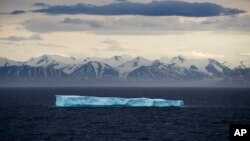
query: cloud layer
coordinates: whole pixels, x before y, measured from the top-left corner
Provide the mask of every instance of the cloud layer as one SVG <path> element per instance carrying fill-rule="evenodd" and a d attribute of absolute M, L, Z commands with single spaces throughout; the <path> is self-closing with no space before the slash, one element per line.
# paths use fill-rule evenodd
<path fill-rule="evenodd" d="M 26 11 L 22 10 L 14 10 L 16 11 L 12 11 L 11 14 L 13 15 L 17 15 L 26 13 Z"/>
<path fill-rule="evenodd" d="M 42 40 L 44 39 L 40 36 L 36 34 L 34 34 L 29 37 L 15 36 L 10 36 L 6 38 L 0 38 L 0 40 L 5 40 L 17 42 L 21 41 L 32 40 Z"/>
<path fill-rule="evenodd" d="M 230 17 L 217 17 L 201 18 L 171 17 L 158 17 L 130 16 L 124 16 L 121 18 L 116 16 L 106 17 L 99 16 L 91 17 L 82 16 L 81 18 L 75 17 L 57 17 L 51 16 L 53 17 L 34 18 L 26 21 L 22 23 L 25 28 L 30 31 L 35 32 L 41 33 L 58 32 L 89 32 L 97 34 L 111 34 L 115 35 L 119 34 L 123 35 L 138 34 L 144 34 L 142 35 L 151 34 L 169 34 L 167 33 L 172 32 L 201 31 L 250 31 L 250 27 L 249 23 L 250 19 L 250 16 Z"/>
<path fill-rule="evenodd" d="M 99 6 L 86 4 L 66 5 L 61 5 L 49 6 L 41 9 L 33 10 L 33 12 L 43 13 L 50 14 L 78 14 L 101 15 L 133 15 L 154 16 L 175 16 L 198 17 L 207 17 L 225 15 L 235 15 L 240 13 L 244 13 L 245 11 L 237 9 L 225 8 L 217 4 L 211 3 L 205 2 L 207 3 L 192 3 L 181 1 L 152 1 L 154 2 L 144 4 L 144 3 L 125 2 L 115 3 Z"/>

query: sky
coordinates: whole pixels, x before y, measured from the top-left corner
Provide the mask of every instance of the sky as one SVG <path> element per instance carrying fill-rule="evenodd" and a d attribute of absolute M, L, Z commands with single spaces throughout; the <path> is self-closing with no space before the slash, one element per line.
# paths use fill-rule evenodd
<path fill-rule="evenodd" d="M 149 59 L 157 59 L 163 57 L 172 57 L 180 55 L 188 58 L 199 59 L 213 58 L 221 61 L 236 62 L 250 58 L 250 0 L 146 0 L 52 0 L 0 0 L 0 57 L 22 61 L 45 54 L 57 54 L 67 56 L 73 56 L 77 58 L 92 57 L 110 57 L 116 55 L 142 56 Z"/>

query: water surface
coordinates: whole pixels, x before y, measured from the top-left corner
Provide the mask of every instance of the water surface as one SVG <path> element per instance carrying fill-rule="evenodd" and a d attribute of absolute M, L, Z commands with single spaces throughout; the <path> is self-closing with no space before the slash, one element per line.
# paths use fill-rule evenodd
<path fill-rule="evenodd" d="M 115 141 L 122 140 L 126 141 L 133 140 L 154 140 L 158 141 L 165 140 L 211 140 L 215 141 L 228 140 L 229 132 L 229 124 L 236 123 L 250 123 L 250 89 L 244 88 L 0 88 L 0 139 L 5 141 L 12 140 L 78 140 L 91 141 L 100 140 Z M 180 99 L 184 101 L 186 108 L 119 108 L 115 107 L 111 108 L 58 108 L 54 107 L 55 103 L 55 95 L 74 95 L 97 96 L 110 96 L 130 98 L 142 97 L 155 98 L 160 98 L 173 100 Z"/>

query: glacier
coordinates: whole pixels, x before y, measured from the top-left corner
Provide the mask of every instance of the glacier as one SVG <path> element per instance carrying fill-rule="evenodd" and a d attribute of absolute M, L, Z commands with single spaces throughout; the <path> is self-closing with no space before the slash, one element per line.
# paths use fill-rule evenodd
<path fill-rule="evenodd" d="M 130 98 L 110 97 L 103 97 L 87 96 L 67 95 L 56 95 L 56 107 L 182 107 L 184 106 L 184 102 L 181 100 L 170 100 L 160 99 L 142 98 Z"/>

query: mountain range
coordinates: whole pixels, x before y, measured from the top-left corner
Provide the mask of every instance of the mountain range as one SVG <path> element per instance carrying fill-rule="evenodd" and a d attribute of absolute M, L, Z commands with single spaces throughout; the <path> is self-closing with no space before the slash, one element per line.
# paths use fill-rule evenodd
<path fill-rule="evenodd" d="M 191 81 L 214 80 L 224 82 L 242 82 L 240 83 L 250 82 L 250 66 L 248 61 L 242 61 L 235 67 L 231 67 L 224 62 L 220 62 L 214 59 L 205 59 L 201 60 L 195 59 L 190 59 L 180 56 L 169 58 L 164 57 L 157 60 L 150 60 L 140 56 L 135 58 L 128 56 L 115 56 L 108 58 L 90 57 L 79 60 L 73 57 L 66 57 L 58 55 L 44 55 L 30 59 L 24 62 L 11 60 L 6 58 L 0 58 L 0 72 L 1 82 L 17 81 L 26 82 L 40 80 L 38 81 L 53 80 L 76 80 L 80 82 L 97 81 L 109 81 L 132 82 L 159 81 L 163 82 L 182 81 Z"/>

